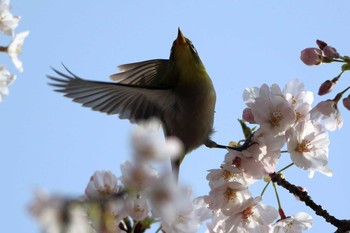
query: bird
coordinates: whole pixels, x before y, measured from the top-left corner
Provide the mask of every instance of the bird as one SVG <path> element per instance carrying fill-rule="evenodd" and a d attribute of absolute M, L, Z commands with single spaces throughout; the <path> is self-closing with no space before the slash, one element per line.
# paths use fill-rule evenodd
<path fill-rule="evenodd" d="M 93 110 L 105 113 L 109 115 L 116 114 L 122 119 L 127 119 L 133 123 L 138 123 L 151 118 L 158 118 L 162 124 L 165 136 L 176 136 L 183 144 L 183 151 L 181 155 L 171 161 L 173 173 L 178 178 L 180 166 L 185 156 L 192 151 L 204 144 L 213 146 L 213 142 L 210 138 L 213 132 L 213 127 L 216 98 L 216 93 L 212 82 L 192 42 L 182 34 L 179 27 L 177 37 L 172 44 L 169 59 L 156 59 L 126 64 L 118 66 L 120 72 L 109 76 L 113 82 L 93 81 L 80 78 L 63 65 L 66 71 L 64 73 L 52 67 L 57 76 L 47 75 L 51 80 L 50 85 L 56 87 L 55 91 L 63 93 L 67 97 Z"/>

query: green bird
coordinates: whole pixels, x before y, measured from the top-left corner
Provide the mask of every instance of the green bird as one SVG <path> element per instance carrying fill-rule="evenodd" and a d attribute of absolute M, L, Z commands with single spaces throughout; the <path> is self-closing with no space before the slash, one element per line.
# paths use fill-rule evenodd
<path fill-rule="evenodd" d="M 68 75 L 57 70 L 53 69 L 60 77 L 47 76 L 55 82 L 50 84 L 57 87 L 56 91 L 65 93 L 65 96 L 70 98 L 86 107 L 109 114 L 118 114 L 120 119 L 128 119 L 132 122 L 139 122 L 155 117 L 161 121 L 166 136 L 175 136 L 181 140 L 184 146 L 183 154 L 172 162 L 173 173 L 178 177 L 179 167 L 186 154 L 204 144 L 213 147 L 213 143 L 209 138 L 213 131 L 214 112 L 216 100 L 216 93 L 212 82 L 194 46 L 190 40 L 183 36 L 182 32 L 178 28 L 178 34 L 172 46 L 169 59 L 157 59 L 121 65 L 117 68 L 122 72 L 109 76 L 114 82 L 105 82 L 85 80 L 78 77 L 67 69 Z"/>

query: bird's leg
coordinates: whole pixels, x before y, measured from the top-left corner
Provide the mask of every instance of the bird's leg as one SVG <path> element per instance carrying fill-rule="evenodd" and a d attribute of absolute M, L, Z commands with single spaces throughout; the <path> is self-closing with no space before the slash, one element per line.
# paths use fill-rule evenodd
<path fill-rule="evenodd" d="M 252 145 L 258 143 L 256 142 L 252 142 L 252 138 L 253 134 L 251 134 L 248 138 L 247 137 L 245 141 L 242 145 L 236 146 L 227 146 L 219 144 L 218 144 L 210 139 L 208 138 L 206 142 L 205 141 L 205 146 L 207 146 L 209 148 L 215 148 L 228 149 L 238 151 L 243 151 L 247 149 Z"/>

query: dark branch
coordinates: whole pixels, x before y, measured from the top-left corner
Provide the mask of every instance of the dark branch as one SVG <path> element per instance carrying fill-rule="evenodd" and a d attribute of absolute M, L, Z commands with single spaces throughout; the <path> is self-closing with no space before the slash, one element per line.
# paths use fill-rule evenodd
<path fill-rule="evenodd" d="M 350 231 L 350 220 L 340 220 L 328 213 L 321 205 L 317 205 L 311 198 L 306 191 L 302 191 L 299 187 L 290 183 L 283 178 L 282 178 L 281 174 L 277 173 L 271 173 L 270 176 L 272 181 L 283 187 L 296 196 L 300 199 L 300 201 L 304 202 L 306 206 L 310 207 L 316 214 L 324 218 L 326 222 L 330 223 L 337 228 L 337 229 L 336 233 L 344 233 Z"/>

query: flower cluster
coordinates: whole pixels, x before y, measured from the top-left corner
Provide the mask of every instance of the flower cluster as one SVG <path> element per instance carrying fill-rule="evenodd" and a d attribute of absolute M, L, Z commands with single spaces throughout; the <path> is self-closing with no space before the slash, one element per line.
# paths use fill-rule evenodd
<path fill-rule="evenodd" d="M 20 16 L 14 16 L 10 11 L 10 7 L 9 0 L 0 0 L 0 33 L 6 35 L 11 36 L 12 40 L 8 46 L 0 46 L 0 52 L 4 52 L 8 54 L 16 68 L 21 72 L 23 71 L 23 63 L 19 60 L 18 56 L 21 51 L 25 39 L 28 35 L 29 31 L 22 32 L 15 35 L 15 29 L 18 25 L 20 20 Z M 11 74 L 4 65 L 0 65 L 0 102 L 2 102 L 3 98 L 9 94 L 8 86 L 16 79 L 16 76 Z"/>
<path fill-rule="evenodd" d="M 287 217 L 280 213 L 281 218 L 278 222 L 272 223 L 278 216 L 277 210 L 262 203 L 262 196 L 253 197 L 249 191 L 249 186 L 267 176 L 275 170 L 281 154 L 281 150 L 285 145 L 293 164 L 309 172 L 309 177 L 313 177 L 316 171 L 331 176 L 333 172 L 327 167 L 328 159 L 328 147 L 329 143 L 328 134 L 323 126 L 332 129 L 336 126 L 340 128 L 339 121 L 333 114 L 324 114 L 328 111 L 334 113 L 335 109 L 333 105 L 311 107 L 313 100 L 313 94 L 305 90 L 303 83 L 297 80 L 288 82 L 283 91 L 277 84 L 270 86 L 264 84 L 260 87 L 249 88 L 244 91 L 243 98 L 247 106 L 243 113 L 243 119 L 251 123 L 257 124 L 259 127 L 250 138 L 251 144 L 246 150 L 240 151 L 230 150 L 226 155 L 224 161 L 219 169 L 210 170 L 207 177 L 211 191 L 204 199 L 210 209 L 215 213 L 209 228 L 209 233 L 234 232 L 284 232 L 288 229 L 294 229 L 290 232 L 298 232 L 311 226 L 311 217 L 305 213 L 299 213 L 292 217 Z M 323 125 L 322 118 L 327 122 Z"/>
<path fill-rule="evenodd" d="M 182 144 L 176 139 L 172 138 L 165 140 L 159 136 L 160 123 L 155 119 L 150 122 L 143 124 L 135 130 L 132 139 L 134 151 L 134 158 L 132 162 L 128 161 L 121 165 L 122 176 L 118 178 L 110 171 L 96 171 L 90 179 L 85 191 L 85 196 L 77 200 L 69 200 L 55 196 L 50 196 L 39 194 L 30 207 L 30 211 L 37 219 L 45 233 L 60 232 L 64 229 L 90 229 L 86 231 L 68 231 L 72 232 L 92 232 L 92 228 L 98 232 L 114 233 L 119 232 L 135 232 L 131 229 L 137 229 L 142 232 L 155 222 L 159 222 L 161 230 L 168 233 L 187 233 L 196 232 L 203 221 L 207 220 L 211 214 L 202 198 L 192 198 L 190 189 L 178 186 L 171 172 L 165 168 L 170 158 L 178 155 L 182 149 Z M 79 212 L 82 208 L 86 214 L 69 215 L 77 219 L 64 222 L 61 216 L 71 210 L 75 210 L 75 206 Z M 158 170 L 152 164 L 156 162 L 160 166 Z M 70 226 L 75 222 L 79 222 L 80 226 Z M 83 215 L 85 220 L 81 220 Z"/>

